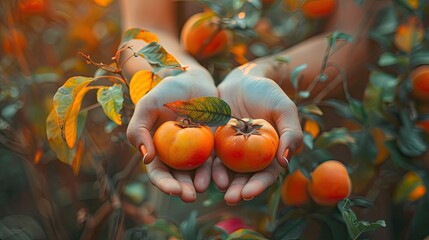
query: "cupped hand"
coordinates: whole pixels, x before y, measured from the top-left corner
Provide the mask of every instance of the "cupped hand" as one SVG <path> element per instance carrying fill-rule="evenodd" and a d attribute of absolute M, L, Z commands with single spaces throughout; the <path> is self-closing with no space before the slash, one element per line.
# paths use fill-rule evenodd
<path fill-rule="evenodd" d="M 212 168 L 212 177 L 219 189 L 226 191 L 224 198 L 227 203 L 232 205 L 236 204 L 242 200 L 250 200 L 257 196 L 274 183 L 279 175 L 287 166 L 292 153 L 299 147 L 302 141 L 302 132 L 297 110 L 296 106 L 293 102 L 275 82 L 270 79 L 258 76 L 252 68 L 256 68 L 256 64 L 248 64 L 232 71 L 223 81 L 218 87 L 220 97 L 230 105 L 232 111 L 232 115 L 239 118 L 243 118 L 247 117 L 255 119 L 261 118 L 266 120 L 272 124 L 276 129 L 279 135 L 280 140 L 275 160 L 266 168 L 258 172 L 250 174 L 235 173 L 227 169 L 217 157 L 214 161 Z"/>
<path fill-rule="evenodd" d="M 162 123 L 171 120 L 177 120 L 177 116 L 170 110 L 163 106 L 163 104 L 179 100 L 187 100 L 195 97 L 210 96 L 217 96 L 217 90 L 210 75 L 205 69 L 195 68 L 189 68 L 184 72 L 180 73 L 179 75 L 166 77 L 153 89 L 141 99 L 137 102 L 135 110 L 127 129 L 127 136 L 131 144 L 138 148 L 144 157 L 145 164 L 147 164 L 147 172 L 151 182 L 163 192 L 175 196 L 179 196 L 184 202 L 190 202 L 196 200 L 196 192 L 204 192 L 211 180 L 211 166 L 213 160 L 211 156 L 203 165 L 192 171 L 181 171 L 171 169 L 157 158 L 155 148 L 153 143 L 152 134 Z"/>

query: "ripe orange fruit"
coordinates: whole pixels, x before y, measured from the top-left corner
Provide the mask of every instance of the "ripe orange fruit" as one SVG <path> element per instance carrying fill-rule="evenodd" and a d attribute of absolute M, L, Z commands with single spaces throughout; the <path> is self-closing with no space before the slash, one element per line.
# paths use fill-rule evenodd
<path fill-rule="evenodd" d="M 302 6 L 302 10 L 305 16 L 312 19 L 325 17 L 328 16 L 333 13 L 336 7 L 336 1 L 334 0 L 307 0 Z"/>
<path fill-rule="evenodd" d="M 282 185 L 281 192 L 281 197 L 284 204 L 289 205 L 296 206 L 300 206 L 308 202 L 309 198 L 309 193 L 308 195 L 307 188 L 308 180 L 302 173 L 299 169 L 298 169 L 291 174 L 287 175 Z"/>
<path fill-rule="evenodd" d="M 206 126 L 194 126 L 174 121 L 167 121 L 160 126 L 155 132 L 153 140 L 158 158 L 167 165 L 178 170 L 192 170 L 203 164 L 209 157 L 212 153 L 214 144 L 212 130 Z"/>
<path fill-rule="evenodd" d="M 214 135 L 215 149 L 217 155 L 224 165 L 235 172 L 244 173 L 249 173 L 259 171 L 269 166 L 276 154 L 279 141 L 278 134 L 271 124 L 262 119 L 242 119 L 242 121 L 232 118 L 227 124 L 218 128 Z"/>
<path fill-rule="evenodd" d="M 394 37 L 394 42 L 396 47 L 401 50 L 408 53 L 413 49 L 413 47 L 421 43 L 424 37 L 424 28 L 422 23 L 420 19 L 416 16 L 410 16 L 407 20 L 399 25 L 396 30 Z"/>
<path fill-rule="evenodd" d="M 421 100 L 429 100 L 429 65 L 423 65 L 418 67 L 413 70 L 412 71 L 410 75 L 412 84 L 412 92 L 414 96 Z"/>
<path fill-rule="evenodd" d="M 320 127 L 316 121 L 312 119 L 307 119 L 304 124 L 303 130 L 306 132 L 307 132 L 314 138 L 315 138 L 319 135 L 320 131 Z"/>
<path fill-rule="evenodd" d="M 188 52 L 196 58 L 202 60 L 209 58 L 228 51 L 232 45 L 232 35 L 230 31 L 223 28 L 221 23 L 221 19 L 211 11 L 205 11 L 207 12 L 198 13 L 189 18 L 184 25 L 181 32 L 181 42 L 186 51 Z"/>
<path fill-rule="evenodd" d="M 334 160 L 330 160 L 320 164 L 320 165 L 316 167 L 312 173 L 312 178 L 308 186 L 308 190 L 310 195 L 315 202 L 320 205 L 327 206 L 333 206 L 339 201 L 350 196 L 352 187 L 350 178 L 346 168 L 341 162 Z"/>

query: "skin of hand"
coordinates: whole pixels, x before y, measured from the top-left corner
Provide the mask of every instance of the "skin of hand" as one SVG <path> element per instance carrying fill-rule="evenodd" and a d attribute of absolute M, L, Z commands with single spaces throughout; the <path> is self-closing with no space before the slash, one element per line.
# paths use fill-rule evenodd
<path fill-rule="evenodd" d="M 144 151 L 141 146 L 146 148 L 147 154 L 144 159 L 147 166 L 147 172 L 151 182 L 163 192 L 171 195 L 178 196 L 185 202 L 191 202 L 196 200 L 196 192 L 204 192 L 211 180 L 211 174 L 212 156 L 203 165 L 192 171 L 184 171 L 172 170 L 157 158 L 155 148 L 153 144 L 152 133 L 163 123 L 170 120 L 177 120 L 177 116 L 169 109 L 162 105 L 166 103 L 178 100 L 184 100 L 196 97 L 217 95 L 217 89 L 212 81 L 202 81 L 201 78 L 211 79 L 210 75 L 205 69 L 196 67 L 195 69 L 191 67 L 184 72 L 177 75 L 164 78 L 161 82 L 138 102 L 127 129 L 127 136 L 132 145 L 138 148 L 145 155 Z"/>
<path fill-rule="evenodd" d="M 266 120 L 275 127 L 279 135 L 280 139 L 278 150 L 276 154 L 276 159 L 266 168 L 258 172 L 250 174 L 232 173 L 221 163 L 220 159 L 216 158 L 213 163 L 212 172 L 212 177 L 219 189 L 226 191 L 224 199 L 228 204 L 232 205 L 236 204 L 242 200 L 250 200 L 257 196 L 275 182 L 278 176 L 284 169 L 287 165 L 292 153 L 299 147 L 302 142 L 302 132 L 297 110 L 296 106 L 276 83 L 270 79 L 261 76 L 263 75 L 258 65 L 254 63 L 248 63 L 232 71 L 223 81 L 218 87 L 220 97 L 230 105 L 232 111 L 232 115 L 239 118 L 248 117 L 256 119 L 261 118 Z"/>

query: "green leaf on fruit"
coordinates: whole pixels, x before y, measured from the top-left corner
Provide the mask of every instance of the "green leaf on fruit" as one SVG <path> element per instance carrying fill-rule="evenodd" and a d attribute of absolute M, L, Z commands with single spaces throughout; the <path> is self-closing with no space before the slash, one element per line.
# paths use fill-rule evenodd
<path fill-rule="evenodd" d="M 224 125 L 230 120 L 231 116 L 231 108 L 226 102 L 219 98 L 215 97 L 201 97 L 188 100 L 180 100 L 164 104 L 164 106 L 170 109 L 180 116 L 187 118 L 189 118 L 192 122 L 209 126 L 219 126 Z"/>

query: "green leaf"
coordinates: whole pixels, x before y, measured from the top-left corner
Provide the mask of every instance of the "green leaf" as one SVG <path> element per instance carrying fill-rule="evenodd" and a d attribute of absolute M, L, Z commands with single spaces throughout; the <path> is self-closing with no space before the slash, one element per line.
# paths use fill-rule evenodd
<path fill-rule="evenodd" d="M 382 89 L 381 98 L 384 102 L 393 102 L 395 98 L 396 94 L 395 90 L 399 83 L 399 82 L 398 78 L 386 73 L 381 72 L 377 71 L 372 71 L 370 75 L 370 83 L 373 85 Z"/>
<path fill-rule="evenodd" d="M 196 220 L 197 216 L 197 211 L 195 210 L 193 210 L 188 217 L 188 218 L 183 221 L 182 222 L 180 225 L 180 231 L 182 235 L 184 240 L 196 240 L 196 238 L 198 234 L 198 228 Z"/>
<path fill-rule="evenodd" d="M 327 36 L 328 44 L 332 50 L 335 49 L 337 41 L 341 41 L 352 42 L 353 40 L 353 38 L 348 34 L 340 32 L 333 32 Z"/>
<path fill-rule="evenodd" d="M 100 87 L 87 87 L 93 80 L 93 78 L 83 77 L 71 77 L 65 82 L 63 86 L 58 89 L 54 96 L 54 107 L 56 112 L 58 124 L 61 130 L 61 134 L 63 138 L 66 142 L 70 148 L 74 147 L 77 137 L 77 131 L 76 127 L 77 121 L 77 117 L 80 110 L 82 101 L 84 96 L 89 90 L 98 88 Z"/>
<path fill-rule="evenodd" d="M 156 42 L 150 42 L 150 43 L 138 51 L 137 54 L 142 57 L 146 59 L 151 65 L 154 69 L 155 73 L 156 72 L 165 67 L 170 68 L 180 68 L 181 66 L 179 62 L 158 43 Z"/>
<path fill-rule="evenodd" d="M 379 220 L 375 222 L 371 223 L 366 221 L 361 221 L 357 219 L 357 217 L 350 207 L 350 201 L 349 199 L 345 199 L 343 203 L 338 205 L 342 214 L 344 220 L 347 226 L 348 231 L 350 236 L 353 240 L 358 239 L 358 238 L 362 233 L 375 230 L 380 228 L 382 227 L 386 227 L 386 224 L 384 220 Z"/>
<path fill-rule="evenodd" d="M 122 85 L 116 84 L 112 86 L 100 88 L 97 92 L 97 100 L 101 105 L 106 116 L 118 125 L 122 125 L 122 121 L 120 112 L 122 108 L 124 99 L 123 98 Z"/>
<path fill-rule="evenodd" d="M 335 128 L 327 132 L 323 132 L 317 139 L 315 143 L 316 146 L 320 148 L 325 148 L 338 144 L 353 144 L 356 142 L 354 138 L 349 132 L 347 128 Z"/>
<path fill-rule="evenodd" d="M 281 192 L 283 181 L 283 179 L 280 175 L 277 179 L 276 183 L 271 187 L 271 191 L 269 195 L 268 203 L 267 216 L 268 214 L 269 223 L 274 223 L 277 216 L 278 208 L 279 210 L 279 205 L 281 198 L 282 190 Z"/>
<path fill-rule="evenodd" d="M 423 134 L 420 128 L 410 127 L 406 126 L 402 126 L 399 131 L 398 142 L 398 146 L 401 152 L 405 155 L 409 157 L 417 157 L 422 155 L 428 149 L 426 141 L 424 139 Z"/>
<path fill-rule="evenodd" d="M 429 52 L 427 51 L 420 51 L 413 53 L 411 57 L 411 62 L 410 64 L 412 68 L 414 68 L 420 65 L 428 65 L 429 63 Z"/>
<path fill-rule="evenodd" d="M 296 219 L 290 219 L 277 226 L 272 235 L 272 240 L 295 240 L 300 239 L 301 235 L 307 224 L 307 222 L 305 218 L 298 218 Z"/>
<path fill-rule="evenodd" d="M 153 33 L 149 31 L 143 29 L 137 28 L 133 28 L 129 29 L 124 33 L 120 44 L 119 47 L 120 48 L 122 47 L 124 43 L 133 39 L 140 39 L 146 42 L 157 42 L 159 41 L 157 36 Z"/>
<path fill-rule="evenodd" d="M 298 89 L 298 85 L 299 77 L 300 73 L 308 67 L 308 64 L 302 64 L 293 69 L 291 73 L 291 82 L 294 88 L 297 89 Z"/>
<path fill-rule="evenodd" d="M 306 147 L 310 149 L 313 149 L 314 145 L 314 140 L 313 136 L 309 133 L 304 131 L 303 134 L 303 145 L 304 143 Z"/>
<path fill-rule="evenodd" d="M 288 56 L 279 56 L 274 59 L 278 62 L 285 63 L 285 64 L 289 64 L 291 60 L 292 59 Z"/>
<path fill-rule="evenodd" d="M 356 119 L 357 120 L 364 125 L 367 123 L 367 114 L 363 106 L 363 103 L 359 100 L 353 98 L 349 98 L 348 100 L 350 109 L 352 113 Z"/>
<path fill-rule="evenodd" d="M 378 61 L 378 65 L 382 67 L 389 66 L 396 64 L 398 62 L 397 57 L 396 55 L 390 52 L 386 52 L 382 54 L 381 54 Z"/>
<path fill-rule="evenodd" d="M 253 230 L 249 229 L 239 229 L 230 234 L 226 240 L 268 240 L 268 238 L 267 238 L 261 234 Z"/>
<path fill-rule="evenodd" d="M 409 158 L 405 156 L 404 155 L 400 150 L 399 152 L 398 146 L 396 142 L 397 141 L 393 139 L 391 140 L 387 140 L 385 143 L 385 145 L 389 151 L 391 157 L 394 164 L 399 167 L 403 168 L 407 170 L 413 171 L 417 171 L 420 169 L 415 166 L 411 164 Z"/>
<path fill-rule="evenodd" d="M 48 142 L 50 147 L 55 153 L 58 159 L 63 162 L 67 164 L 73 166 L 77 165 L 73 162 L 78 159 L 76 159 L 77 149 L 76 147 L 70 148 L 67 145 L 63 140 L 61 135 L 61 131 L 57 123 L 55 111 L 53 109 L 48 116 L 46 122 L 46 131 Z M 78 139 L 81 134 L 84 128 L 87 116 L 87 111 L 78 113 L 77 122 L 77 133 Z"/>
<path fill-rule="evenodd" d="M 327 106 L 329 106 L 335 109 L 337 114 L 347 119 L 353 119 L 353 115 L 350 109 L 349 105 L 341 101 L 333 99 L 329 100 L 328 100 L 325 102 Z"/>
<path fill-rule="evenodd" d="M 180 116 L 185 117 L 191 119 L 195 123 L 204 124 L 210 126 L 219 126 L 224 125 L 230 120 L 231 116 L 231 108 L 226 102 L 219 98 L 215 97 L 200 97 L 198 98 L 194 98 L 186 101 L 184 100 L 180 100 L 173 102 L 165 104 L 164 106 L 170 109 Z"/>
<path fill-rule="evenodd" d="M 308 91 L 299 91 L 298 94 L 301 98 L 306 99 L 309 97 L 310 97 L 310 92 Z"/>
<path fill-rule="evenodd" d="M 157 218 L 155 222 L 149 225 L 148 226 L 149 230 L 153 230 L 161 232 L 167 235 L 168 236 L 175 237 L 179 239 L 182 239 L 182 236 L 180 232 L 179 233 L 179 228 L 174 224 L 173 223 L 161 218 Z"/>
<path fill-rule="evenodd" d="M 299 111 L 300 112 L 304 113 L 308 113 L 320 116 L 323 116 L 323 111 L 315 104 L 308 104 L 306 105 L 302 105 L 298 107 Z"/>

